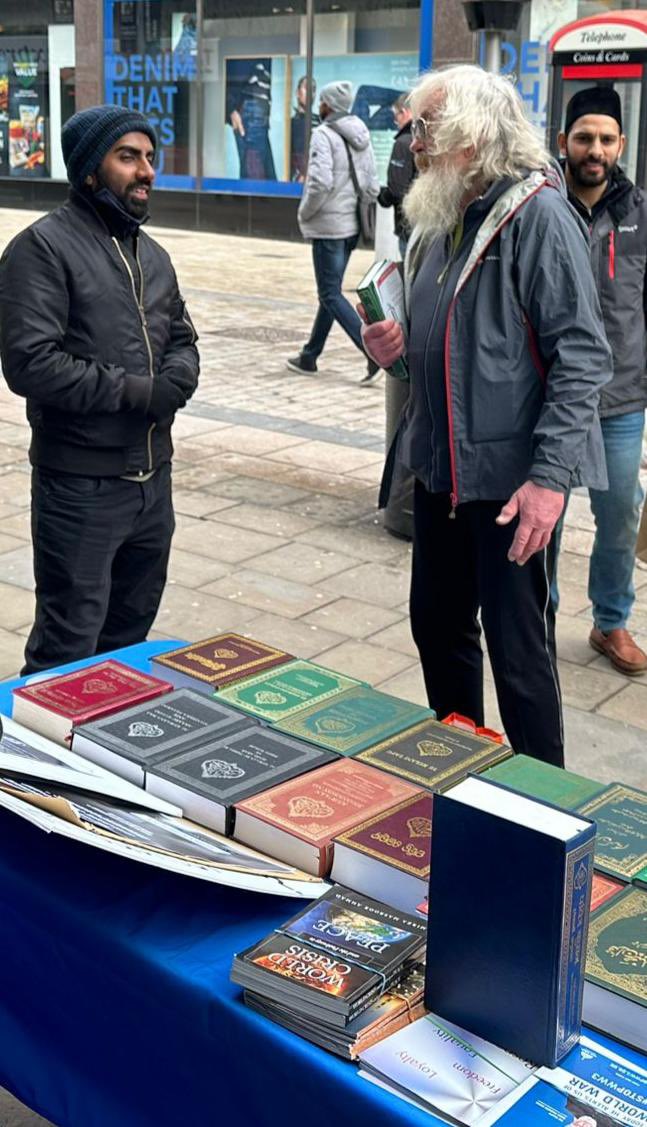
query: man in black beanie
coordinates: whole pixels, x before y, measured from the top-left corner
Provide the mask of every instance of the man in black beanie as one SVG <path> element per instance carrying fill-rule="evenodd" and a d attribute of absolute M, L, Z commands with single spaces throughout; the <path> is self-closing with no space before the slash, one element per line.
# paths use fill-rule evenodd
<path fill-rule="evenodd" d="M 26 644 L 24 673 L 32 673 L 144 640 L 156 614 L 165 583 L 174 520 L 171 495 L 171 426 L 175 412 L 184 406 L 197 387 L 199 364 L 195 333 L 167 253 L 143 231 L 154 179 L 155 133 L 145 116 L 119 106 L 100 106 L 77 112 L 62 129 L 62 149 L 72 189 L 67 203 L 27 228 L 10 243 L 0 261 L 0 356 L 8 387 L 27 400 L 27 414 L 32 430 L 32 528 L 37 616 Z"/>
<path fill-rule="evenodd" d="M 619 94 L 609 86 L 595 86 L 578 91 L 567 104 L 564 131 L 558 136 L 570 202 L 589 227 L 593 268 L 609 343 L 613 354 L 613 379 L 601 391 L 600 411 L 609 482 L 609 491 L 590 490 L 590 501 L 597 529 L 589 569 L 589 595 L 593 608 L 593 628 L 588 639 L 593 649 L 607 657 L 615 668 L 628 675 L 639 675 L 647 670 L 647 657 L 626 628 L 634 601 L 633 570 L 643 494 L 638 482 L 647 399 L 645 312 L 647 308 L 647 203 L 644 193 L 631 182 L 618 165 L 625 143 Z M 553 584 L 553 602 L 557 599 L 556 579 Z"/>

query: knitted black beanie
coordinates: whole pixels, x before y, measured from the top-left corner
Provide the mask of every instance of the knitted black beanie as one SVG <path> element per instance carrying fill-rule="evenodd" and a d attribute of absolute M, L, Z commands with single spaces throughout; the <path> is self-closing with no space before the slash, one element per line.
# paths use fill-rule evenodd
<path fill-rule="evenodd" d="M 96 170 L 109 150 L 121 137 L 130 132 L 140 132 L 148 135 L 154 147 L 158 144 L 155 131 L 145 116 L 137 111 L 114 105 L 103 105 L 82 110 L 74 114 L 63 126 L 61 137 L 62 150 L 69 181 L 77 190 L 81 190 L 87 176 Z"/>

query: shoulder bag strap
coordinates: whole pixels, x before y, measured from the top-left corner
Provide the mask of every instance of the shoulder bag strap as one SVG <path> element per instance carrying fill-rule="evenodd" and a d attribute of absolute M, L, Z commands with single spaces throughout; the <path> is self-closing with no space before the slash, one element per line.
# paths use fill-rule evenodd
<path fill-rule="evenodd" d="M 357 177 L 351 151 L 351 148 L 346 138 L 331 124 L 327 126 L 342 140 L 345 147 L 347 155 L 351 180 L 358 200 L 361 200 L 362 196 Z"/>

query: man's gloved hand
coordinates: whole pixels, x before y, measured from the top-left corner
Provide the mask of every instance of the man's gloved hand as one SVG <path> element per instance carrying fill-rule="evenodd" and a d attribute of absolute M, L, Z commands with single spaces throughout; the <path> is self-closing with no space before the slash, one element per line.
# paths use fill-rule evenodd
<path fill-rule="evenodd" d="M 393 365 L 403 354 L 405 350 L 404 334 L 399 323 L 393 320 L 389 320 L 367 324 L 364 307 L 360 303 L 357 307 L 358 312 L 364 323 L 361 328 L 361 334 L 363 347 L 366 354 L 382 368 L 387 369 Z"/>
<path fill-rule="evenodd" d="M 500 525 L 507 525 L 515 516 L 519 515 L 519 522 L 512 544 L 508 553 L 508 559 L 522 566 L 536 552 L 546 547 L 556 524 L 563 510 L 565 499 L 563 494 L 529 481 L 517 489 L 495 520 Z"/>
<path fill-rule="evenodd" d="M 159 373 L 153 380 L 150 400 L 148 406 L 147 413 L 157 420 L 169 418 L 186 403 L 186 396 L 182 389 L 173 381 Z"/>

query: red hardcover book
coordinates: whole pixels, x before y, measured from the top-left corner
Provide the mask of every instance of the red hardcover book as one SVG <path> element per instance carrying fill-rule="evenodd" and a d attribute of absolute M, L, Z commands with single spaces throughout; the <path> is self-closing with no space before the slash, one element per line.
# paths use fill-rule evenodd
<path fill-rule="evenodd" d="M 231 632 L 222 634 L 158 655 L 151 659 L 153 667 L 163 677 L 176 687 L 203 688 L 217 689 L 234 682 L 263 672 L 292 660 L 292 655 L 258 641 Z"/>
<path fill-rule="evenodd" d="M 420 903 L 428 893 L 431 856 L 432 794 L 420 793 L 371 818 L 336 838 L 331 880 L 404 911 L 415 913 Z"/>
<path fill-rule="evenodd" d="M 333 854 L 333 838 L 404 800 L 420 793 L 418 789 L 394 776 L 347 758 L 310 772 L 237 804 L 234 837 L 249 844 L 262 842 L 259 848 L 278 859 L 299 858 L 298 867 L 322 877 L 330 870 Z"/>
<path fill-rule="evenodd" d="M 89 722 L 171 691 L 172 685 L 115 660 L 110 659 L 66 674 L 51 677 L 13 690 L 13 719 L 63 745 L 69 745 L 73 726 Z"/>
<path fill-rule="evenodd" d="M 594 911 L 615 896 L 626 889 L 626 885 L 622 882 L 616 879 L 594 871 L 592 881 L 592 886 L 590 912 Z"/>

